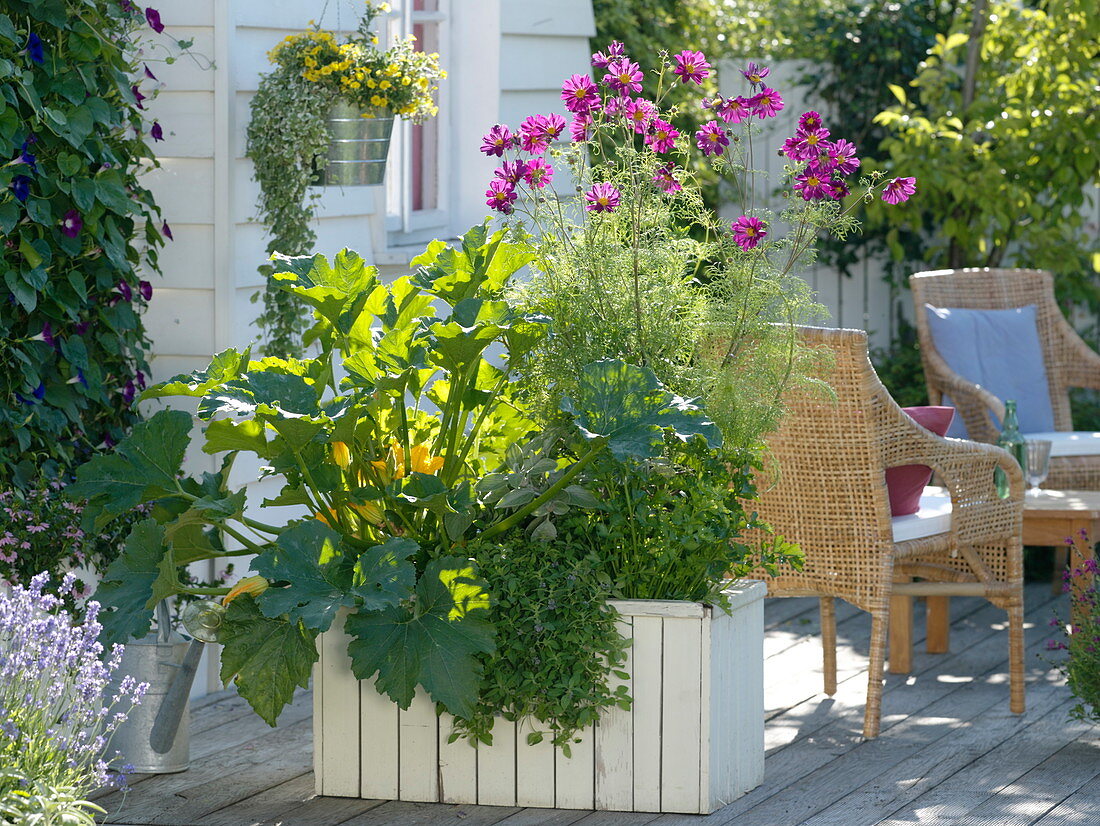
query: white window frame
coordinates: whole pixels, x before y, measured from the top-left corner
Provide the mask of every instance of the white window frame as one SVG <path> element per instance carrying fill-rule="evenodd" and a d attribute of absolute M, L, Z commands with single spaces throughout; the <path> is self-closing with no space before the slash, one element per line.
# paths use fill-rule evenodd
<path fill-rule="evenodd" d="M 450 76 L 443 83 L 438 97 L 436 165 L 437 178 L 436 207 L 422 210 L 412 210 L 412 124 L 400 119 L 395 120 L 390 150 L 385 196 L 386 206 L 386 229 L 390 236 L 390 246 L 401 246 L 405 236 L 448 227 L 450 215 L 450 160 L 451 138 L 450 96 L 445 92 L 451 76 L 450 10 L 452 0 L 438 0 L 438 11 L 413 11 L 413 0 L 391 0 L 391 11 L 386 20 L 386 45 L 392 44 L 394 37 L 411 35 L 416 23 L 434 23 L 438 25 L 438 48 L 441 68 Z"/>

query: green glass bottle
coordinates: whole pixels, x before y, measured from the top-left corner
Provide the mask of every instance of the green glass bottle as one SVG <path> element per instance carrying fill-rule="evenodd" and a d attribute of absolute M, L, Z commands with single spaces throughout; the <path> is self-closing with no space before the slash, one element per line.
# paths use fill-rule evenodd
<path fill-rule="evenodd" d="M 1016 460 L 1026 478 L 1027 470 L 1027 453 L 1026 442 L 1019 430 L 1016 400 L 1005 400 L 1005 415 L 1002 425 L 1002 430 L 996 444 L 1008 451 Z M 1002 498 L 1006 498 L 1009 493 L 1009 482 L 1002 470 L 998 467 L 995 473 L 995 479 L 998 495 Z"/>

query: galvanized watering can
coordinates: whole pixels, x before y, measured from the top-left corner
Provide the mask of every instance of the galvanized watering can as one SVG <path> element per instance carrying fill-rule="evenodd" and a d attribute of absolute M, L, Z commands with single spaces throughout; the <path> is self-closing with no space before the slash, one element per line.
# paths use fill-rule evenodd
<path fill-rule="evenodd" d="M 184 771 L 189 767 L 189 699 L 190 691 L 202 654 L 204 643 L 198 634 L 190 641 L 171 628 L 167 605 L 162 601 L 158 606 L 158 623 L 160 630 L 126 644 L 116 681 L 130 675 L 140 682 L 149 682 L 149 688 L 140 704 L 131 711 L 126 721 L 114 733 L 110 746 L 122 754 L 122 762 L 130 764 L 138 773 L 170 773 Z M 212 632 L 211 640 L 216 638 L 216 625 Z"/>
<path fill-rule="evenodd" d="M 327 157 L 317 158 L 317 172 L 313 183 L 328 186 L 366 186 L 383 184 L 388 151 L 394 121 L 393 117 L 380 117 L 364 118 L 360 110 L 340 101 L 330 109 L 327 122 L 330 139 Z"/>

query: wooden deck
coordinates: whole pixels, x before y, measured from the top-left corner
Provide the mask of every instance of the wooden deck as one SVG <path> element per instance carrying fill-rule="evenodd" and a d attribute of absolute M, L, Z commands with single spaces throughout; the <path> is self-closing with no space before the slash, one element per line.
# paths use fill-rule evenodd
<path fill-rule="evenodd" d="M 310 695 L 304 691 L 272 731 L 236 697 L 225 693 L 202 701 L 192 711 L 192 769 L 176 775 L 134 777 L 129 795 L 113 793 L 97 801 L 110 812 L 109 823 L 131 826 L 275 826 L 395 826 L 460 824 L 464 826 L 616 826 L 692 824 L 755 826 L 850 826 L 921 824 L 966 824 L 970 826 L 1057 826 L 1100 824 L 1100 729 L 1067 720 L 1071 697 L 1059 675 L 1042 657 L 1053 609 L 1066 613 L 1066 598 L 1051 596 L 1049 584 L 1027 586 L 1028 712 L 1020 717 L 1008 712 L 1007 641 L 1004 613 L 975 598 L 953 600 L 952 653 L 943 655 L 923 654 L 923 619 L 918 606 L 913 673 L 907 676 L 889 676 L 884 694 L 882 735 L 875 741 L 860 740 L 870 622 L 867 615 L 838 602 L 839 690 L 833 699 L 822 695 L 816 601 L 788 599 L 767 601 L 765 699 L 768 706 L 766 780 L 761 787 L 709 817 L 420 804 L 312 797 Z"/>

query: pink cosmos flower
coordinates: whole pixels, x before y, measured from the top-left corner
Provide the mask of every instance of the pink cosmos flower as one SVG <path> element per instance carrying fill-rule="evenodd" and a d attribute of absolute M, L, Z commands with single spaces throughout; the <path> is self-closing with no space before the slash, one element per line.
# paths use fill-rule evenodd
<path fill-rule="evenodd" d="M 682 186 L 674 175 L 675 166 L 671 161 L 667 164 L 659 168 L 652 179 L 664 192 L 669 193 L 681 190 Z"/>
<path fill-rule="evenodd" d="M 800 129 L 795 137 L 795 142 L 788 147 L 788 143 L 784 143 L 784 151 L 795 160 L 806 161 L 815 160 L 824 150 L 830 134 L 828 130 L 821 128 L 806 130 Z"/>
<path fill-rule="evenodd" d="M 610 62 L 607 67 L 608 72 L 603 80 L 615 91 L 624 94 L 641 91 L 643 75 L 637 63 L 625 58 Z"/>
<path fill-rule="evenodd" d="M 602 69 L 606 69 L 609 64 L 616 59 L 626 57 L 624 44 L 618 41 L 613 41 L 609 46 L 606 52 L 596 52 L 591 56 L 592 64 L 597 68 Z"/>
<path fill-rule="evenodd" d="M 588 129 L 593 123 L 593 117 L 589 114 L 575 114 L 570 126 L 570 134 L 572 142 L 578 142 L 587 140 L 588 136 Z"/>
<path fill-rule="evenodd" d="M 542 188 L 550 183 L 554 172 L 553 168 L 547 161 L 542 158 L 536 158 L 527 165 L 524 175 L 524 179 L 530 188 Z"/>
<path fill-rule="evenodd" d="M 674 56 L 675 66 L 672 72 L 679 76 L 682 83 L 693 82 L 700 86 L 703 80 L 710 75 L 711 67 L 702 52 L 686 50 Z"/>
<path fill-rule="evenodd" d="M 674 148 L 675 140 L 680 134 L 672 125 L 662 119 L 654 119 L 649 128 L 649 133 L 644 140 L 654 152 L 661 153 L 670 151 Z"/>
<path fill-rule="evenodd" d="M 519 183 L 524 177 L 528 169 L 528 163 L 522 160 L 513 160 L 515 161 L 506 162 L 499 168 L 495 170 L 494 175 L 512 187 Z"/>
<path fill-rule="evenodd" d="M 541 154 L 546 151 L 552 141 L 557 139 L 566 126 L 565 118 L 557 113 L 547 115 L 534 115 L 529 117 L 521 124 L 520 131 L 523 150 L 536 155 Z"/>
<path fill-rule="evenodd" d="M 860 166 L 861 160 L 855 156 L 856 150 L 855 145 L 844 139 L 840 139 L 831 143 L 825 148 L 825 152 L 835 172 L 840 175 L 850 175 Z"/>
<path fill-rule="evenodd" d="M 625 115 L 628 105 L 632 99 L 628 96 L 617 96 L 619 97 L 608 98 L 604 104 L 604 112 L 607 117 L 612 118 Z"/>
<path fill-rule="evenodd" d="M 753 114 L 762 120 L 768 117 L 774 117 L 783 107 L 783 101 L 780 95 L 771 88 L 764 86 L 758 94 L 749 100 L 749 105 L 751 106 Z"/>
<path fill-rule="evenodd" d="M 628 100 L 625 111 L 627 119 L 632 125 L 636 134 L 644 134 L 655 117 L 657 111 L 655 105 L 649 101 L 642 98 Z"/>
<path fill-rule="evenodd" d="M 750 61 L 742 72 L 743 76 L 754 86 L 758 85 L 762 85 L 763 81 L 770 73 L 770 69 L 765 67 L 758 67 L 754 62 Z"/>
<path fill-rule="evenodd" d="M 750 104 L 750 100 L 740 96 L 727 98 L 723 101 L 717 111 L 722 120 L 727 123 L 738 124 L 751 117 L 752 111 Z"/>
<path fill-rule="evenodd" d="M 899 177 L 888 182 L 881 193 L 881 197 L 884 202 L 891 204 L 895 204 L 906 201 L 914 194 L 916 190 L 914 177 Z"/>
<path fill-rule="evenodd" d="M 563 85 L 561 95 L 567 109 L 571 112 L 581 114 L 587 113 L 598 107 L 600 99 L 598 88 L 589 75 L 573 74 Z"/>
<path fill-rule="evenodd" d="M 717 121 L 711 120 L 695 133 L 697 145 L 705 155 L 717 155 L 722 154 L 724 150 L 729 144 L 729 139 L 724 130 Z"/>
<path fill-rule="evenodd" d="M 589 191 L 585 193 L 585 197 L 588 202 L 585 207 L 588 212 L 612 212 L 620 203 L 620 193 L 611 183 L 596 183 Z"/>
<path fill-rule="evenodd" d="M 815 111 L 808 111 L 800 116 L 799 121 L 799 130 L 808 130 L 820 128 L 822 125 L 822 119 L 819 113 Z"/>
<path fill-rule="evenodd" d="M 830 180 L 830 184 L 832 191 L 831 197 L 835 200 L 840 200 L 847 196 L 850 192 L 848 185 L 841 179 L 835 177 Z"/>
<path fill-rule="evenodd" d="M 541 154 L 546 151 L 549 145 L 549 141 L 546 136 L 546 116 L 540 115 L 531 115 L 520 124 L 520 132 L 521 146 L 524 151 L 534 154 Z"/>
<path fill-rule="evenodd" d="M 743 215 L 730 224 L 736 242 L 742 249 L 747 250 L 755 248 L 767 234 L 766 225 L 757 218 Z"/>
<path fill-rule="evenodd" d="M 825 175 L 813 169 L 809 169 L 796 177 L 796 182 L 793 189 L 799 192 L 804 200 L 817 200 L 832 197 L 833 189 L 831 180 Z"/>
<path fill-rule="evenodd" d="M 780 151 L 783 154 L 792 160 L 798 160 L 798 156 L 800 152 L 801 140 L 797 135 L 786 139 Z"/>
<path fill-rule="evenodd" d="M 78 237 L 83 226 L 83 222 L 81 214 L 76 209 L 70 209 L 64 215 L 61 222 L 61 232 L 67 237 L 73 239 Z"/>
<path fill-rule="evenodd" d="M 517 198 L 515 191 L 508 183 L 502 180 L 492 180 L 486 193 L 487 198 L 486 202 L 489 207 L 506 215 L 513 213 L 513 204 Z"/>
<path fill-rule="evenodd" d="M 514 145 L 514 139 L 508 127 L 503 125 L 497 124 L 483 138 L 483 143 L 480 149 L 481 152 L 487 155 L 494 155 L 500 158 L 505 151 Z"/>

